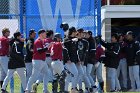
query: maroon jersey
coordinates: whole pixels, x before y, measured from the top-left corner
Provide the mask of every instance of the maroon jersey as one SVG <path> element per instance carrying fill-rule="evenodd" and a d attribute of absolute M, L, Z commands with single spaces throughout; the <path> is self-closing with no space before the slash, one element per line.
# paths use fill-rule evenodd
<path fill-rule="evenodd" d="M 51 48 L 51 53 L 53 53 L 52 58 L 52 60 L 59 60 L 57 59 L 62 60 L 62 52 L 63 50 L 61 42 L 54 42 L 54 43 Z"/>
<path fill-rule="evenodd" d="M 124 49 L 127 45 L 128 44 L 124 42 L 120 42 L 120 46 L 119 59 L 127 58 L 126 57 L 125 49 Z"/>
<path fill-rule="evenodd" d="M 53 43 L 53 40 L 49 38 L 46 38 L 45 41 L 45 45 L 47 45 L 51 43 L 52 41 Z M 48 48 L 47 54 L 50 54 L 51 50 L 52 49 Z"/>
<path fill-rule="evenodd" d="M 100 46 L 99 45 L 96 49 L 96 59 L 98 62 L 102 54 L 103 55 L 104 55 L 104 51 L 102 47 Z"/>
<path fill-rule="evenodd" d="M 41 60 L 45 61 L 46 57 L 46 51 L 40 52 L 37 50 L 42 49 L 45 47 L 45 40 L 41 40 L 39 37 L 34 43 L 33 54 L 33 60 Z"/>
<path fill-rule="evenodd" d="M 5 56 L 9 54 L 9 38 L 7 38 L 3 36 L 0 38 L 0 56 Z"/>

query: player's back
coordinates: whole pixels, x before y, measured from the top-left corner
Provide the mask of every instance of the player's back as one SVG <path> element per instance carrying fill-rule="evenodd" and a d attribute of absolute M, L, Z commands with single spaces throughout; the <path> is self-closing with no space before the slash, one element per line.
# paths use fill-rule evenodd
<path fill-rule="evenodd" d="M 9 39 L 3 36 L 1 37 L 0 38 L 0 55 L 3 56 L 8 55 L 9 51 Z"/>
<path fill-rule="evenodd" d="M 60 42 L 54 42 L 54 44 L 53 44 L 51 49 L 52 49 L 53 52 L 52 59 L 55 60 L 59 59 L 62 60 L 62 50 L 63 52 L 62 43 Z"/>

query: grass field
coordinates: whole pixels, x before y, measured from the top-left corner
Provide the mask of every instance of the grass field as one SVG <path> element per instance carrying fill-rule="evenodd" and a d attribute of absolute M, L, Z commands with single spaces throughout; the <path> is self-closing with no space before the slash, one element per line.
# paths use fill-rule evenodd
<path fill-rule="evenodd" d="M 21 90 L 20 86 L 21 88 L 21 83 L 19 78 L 17 74 L 15 74 L 14 77 L 14 93 L 20 93 L 20 88 Z M 42 88 L 43 84 L 41 84 L 43 83 L 39 84 L 38 88 L 38 92 L 36 93 L 42 93 L 43 86 Z M 7 91 L 10 92 L 10 84 L 8 82 Z M 50 83 L 49 83 L 48 88 L 50 92 L 52 88 L 52 87 Z"/>
<path fill-rule="evenodd" d="M 14 93 L 20 93 L 21 88 L 19 87 L 21 87 L 21 83 L 19 78 L 17 74 L 15 74 L 14 77 Z M 43 88 L 43 84 L 41 84 L 43 83 L 39 84 L 37 93 L 43 93 L 42 90 Z M 51 83 L 50 84 L 49 82 L 48 89 L 50 92 L 51 93 L 52 88 Z M 11 84 L 8 84 L 7 89 L 8 92 L 10 93 L 10 86 L 9 85 Z M 140 92 L 124 92 L 127 93 L 140 93 Z M 106 87 L 106 86 L 105 85 L 105 87 Z M 106 91 L 106 93 L 107 93 L 107 92 Z M 122 92 L 121 91 L 121 93 L 122 93 Z"/>

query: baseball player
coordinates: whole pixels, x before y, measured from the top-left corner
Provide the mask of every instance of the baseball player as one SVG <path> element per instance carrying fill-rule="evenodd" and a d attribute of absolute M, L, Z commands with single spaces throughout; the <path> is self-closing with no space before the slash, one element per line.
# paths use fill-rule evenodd
<path fill-rule="evenodd" d="M 22 85 L 25 92 L 26 85 L 26 81 L 25 72 L 24 74 L 25 68 L 24 57 L 23 53 L 24 39 L 21 38 L 21 33 L 19 32 L 15 32 L 14 35 L 15 40 L 14 40 L 13 44 L 11 44 L 12 46 L 10 48 L 10 57 L 8 65 L 8 70 L 6 78 L 4 79 L 4 83 L 3 83 L 1 91 L 3 91 L 0 93 L 7 93 L 6 90 L 5 90 L 9 80 L 11 79 L 15 71 L 17 71 L 18 74 L 21 80 Z"/>
<path fill-rule="evenodd" d="M 1 78 L 0 82 L 2 88 L 3 81 L 6 75 L 8 68 L 8 62 L 9 48 L 9 41 L 8 37 L 10 34 L 10 32 L 8 28 L 4 28 L 2 31 L 3 36 L 0 38 L 0 57 L 1 61 L 0 62 L 1 73 L 0 80 Z M 4 60 L 7 62 L 2 62 Z"/>
<path fill-rule="evenodd" d="M 8 66 L 9 56 L 8 58 L 9 54 L 9 41 L 10 41 L 8 37 L 9 37 L 10 33 L 9 29 L 8 28 L 4 28 L 2 31 L 2 35 L 4 36 L 0 37 L 0 74 L 1 72 L 0 77 L 0 85 L 2 89 L 2 87 L 3 81 L 6 76 L 8 70 Z M 13 79 L 13 77 L 10 82 L 11 93 L 13 93 L 14 89 L 14 88 L 13 81 L 14 83 Z"/>
<path fill-rule="evenodd" d="M 123 78 L 122 83 L 122 91 L 124 91 L 124 93 L 127 89 L 127 79 L 128 81 L 127 72 L 127 67 L 126 54 L 124 50 L 124 47 L 128 46 L 127 45 L 126 41 L 125 43 L 124 41 L 124 37 L 122 34 L 120 35 L 119 36 L 120 49 L 121 47 L 120 51 L 119 56 L 120 61 L 119 64 L 117 71 L 118 78 L 119 77 L 121 72 L 122 74 L 122 80 Z"/>
<path fill-rule="evenodd" d="M 93 69 L 94 67 L 93 72 L 95 72 L 95 73 L 97 77 L 97 79 L 99 83 L 100 90 L 98 90 L 102 93 L 104 92 L 104 83 L 102 75 L 102 62 L 105 56 L 104 51 L 101 45 L 97 42 L 96 52 L 96 56 L 95 59 L 96 57 L 96 62 L 98 63 L 94 64 L 94 65 Z"/>
<path fill-rule="evenodd" d="M 132 31 L 128 31 L 126 34 L 126 38 L 128 42 L 127 41 L 127 46 L 125 48 L 127 62 L 129 69 L 129 75 L 131 83 L 131 89 L 129 91 L 133 92 L 137 91 L 140 92 L 140 83 L 139 68 L 139 64 L 137 60 L 136 59 L 137 53 L 138 53 L 140 49 L 139 42 L 134 40 L 134 35 Z"/>
<path fill-rule="evenodd" d="M 89 43 L 88 57 L 87 66 L 87 75 L 89 79 L 94 92 L 97 91 L 97 86 L 96 88 L 95 82 L 91 76 L 91 73 L 93 68 L 96 63 L 96 44 L 95 40 L 92 36 L 92 32 L 90 31 L 89 30 L 86 34 L 86 38 Z M 102 72 L 102 69 L 101 70 Z M 102 74 L 102 73 L 101 72 L 101 74 Z"/>
<path fill-rule="evenodd" d="M 76 27 L 72 27 L 70 28 L 69 29 L 68 36 L 64 41 L 64 47 L 67 52 L 67 57 L 65 61 L 65 66 L 74 76 L 75 77 L 71 77 L 69 74 L 66 78 L 65 87 L 65 91 L 68 91 L 68 86 L 71 80 L 72 84 L 72 90 L 71 88 L 72 92 L 77 92 L 76 86 L 77 84 L 76 79 L 77 81 L 78 71 L 75 63 L 79 62 L 78 61 L 77 48 L 77 41 L 73 39 L 76 37 L 77 32 L 75 28 Z"/>
<path fill-rule="evenodd" d="M 50 47 L 47 52 L 46 55 L 46 61 L 50 70 L 49 76 L 49 80 L 52 81 L 53 76 L 51 64 L 52 63 L 52 59 L 50 54 L 51 50 L 51 47 Z M 47 30 L 46 32 L 47 36 L 46 41 L 45 40 L 46 44 L 48 43 L 52 43 L 53 42 L 54 34 L 53 30 Z"/>
<path fill-rule="evenodd" d="M 106 48 L 105 53 L 105 58 L 104 62 L 106 67 L 107 67 L 107 78 L 109 81 L 110 88 L 110 92 L 115 92 L 117 88 L 117 91 L 121 90 L 119 82 L 117 75 L 117 70 L 119 63 L 118 52 L 119 54 L 120 48 L 118 41 L 117 43 L 118 39 L 118 35 L 116 34 L 112 34 L 111 41 L 111 43 L 106 42 L 101 39 L 101 37 L 99 37 L 99 38 L 101 42 L 100 41 L 101 45 L 102 45 Z"/>
<path fill-rule="evenodd" d="M 48 66 L 45 61 L 46 59 L 46 51 L 48 50 L 49 44 L 47 45 L 45 45 L 46 31 L 42 29 L 38 31 L 38 33 L 39 37 L 35 40 L 34 44 L 33 53 L 33 60 L 32 58 L 33 68 L 32 73 L 31 78 L 30 76 L 28 83 L 27 82 L 26 92 L 24 93 L 30 93 L 31 89 L 32 89 L 32 85 L 38 78 L 41 72 L 42 75 L 43 73 L 43 93 L 47 93 L 48 91 L 47 87 L 48 83 Z"/>
<path fill-rule="evenodd" d="M 78 41 L 78 51 L 77 49 L 78 58 L 79 62 L 76 64 L 78 71 L 78 76 L 77 81 L 79 84 L 79 92 L 82 93 L 83 93 L 82 86 L 82 79 L 83 79 L 85 84 L 85 88 L 87 92 L 93 92 L 93 89 L 92 89 L 90 81 L 87 75 L 87 63 L 85 59 L 86 59 L 88 52 L 89 48 L 89 44 L 87 40 L 83 39 L 84 37 L 84 32 L 83 31 L 85 30 L 81 29 L 76 30 L 78 31 L 77 35 Z"/>
<path fill-rule="evenodd" d="M 26 84 L 28 82 L 30 75 L 31 77 L 32 71 L 32 61 L 33 51 L 34 39 L 36 35 L 36 33 L 34 29 L 31 29 L 29 32 L 29 37 L 27 41 L 26 47 L 26 51 L 27 53 L 25 58 L 26 72 Z"/>
<path fill-rule="evenodd" d="M 53 87 L 53 93 L 57 93 L 57 88 L 56 90 L 57 86 L 56 88 L 57 84 L 57 80 L 59 80 L 60 89 L 60 93 L 64 93 L 65 83 L 66 72 L 65 72 L 63 63 L 62 58 L 62 53 L 63 49 L 62 45 L 61 40 L 62 39 L 61 34 L 57 33 L 54 35 L 54 42 L 51 48 L 51 52 L 52 62 L 51 64 L 53 71 L 54 78 L 53 83 L 54 84 Z"/>
<path fill-rule="evenodd" d="M 53 77 L 53 75 L 51 65 L 52 59 L 50 55 L 50 48 L 48 48 L 48 51 L 46 53 L 46 62 L 48 66 L 48 69 L 49 81 L 52 81 Z M 46 45 L 52 43 L 53 41 L 53 39 L 54 35 L 53 30 L 48 30 L 46 31 L 46 35 L 47 39 L 46 37 L 45 42 Z M 33 91 L 36 92 L 37 92 L 37 86 L 43 81 L 42 76 L 41 74 L 39 78 L 35 83 L 34 85 L 33 83 Z"/>

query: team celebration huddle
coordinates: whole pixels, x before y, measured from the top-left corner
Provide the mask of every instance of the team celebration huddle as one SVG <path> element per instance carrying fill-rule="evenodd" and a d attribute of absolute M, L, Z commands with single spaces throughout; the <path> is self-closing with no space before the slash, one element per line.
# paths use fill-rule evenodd
<path fill-rule="evenodd" d="M 67 35 L 63 38 L 60 33 L 56 33 L 52 30 L 47 30 L 41 29 L 38 31 L 31 29 L 29 32 L 29 38 L 25 40 L 20 32 L 16 32 L 13 34 L 13 38 L 9 39 L 10 31 L 7 27 L 2 30 L 2 35 L 4 35 L 0 37 L 0 77 L 1 93 L 10 93 L 6 90 L 9 81 L 13 81 L 14 72 L 16 71 L 21 81 L 21 86 L 24 92 L 25 93 L 37 93 L 37 86 L 41 83 L 43 83 L 43 93 L 101 93 L 105 92 L 104 86 L 106 82 L 109 87 L 109 92 L 125 92 L 129 91 L 136 92 L 140 92 L 140 43 L 136 40 L 134 35 L 132 31 L 128 31 L 125 35 L 121 34 L 117 34 L 115 33 L 111 35 L 111 42 L 106 42 L 103 40 L 101 35 L 94 38 L 92 31 L 87 31 L 81 28 L 77 29 L 74 27 L 70 27 L 67 32 Z M 106 81 L 104 81 L 102 76 L 103 66 L 107 67 L 106 68 Z M 51 83 L 52 86 L 51 91 L 48 89 L 48 85 Z M 37 33 L 38 38 L 35 38 Z"/>

